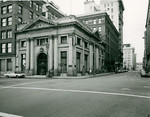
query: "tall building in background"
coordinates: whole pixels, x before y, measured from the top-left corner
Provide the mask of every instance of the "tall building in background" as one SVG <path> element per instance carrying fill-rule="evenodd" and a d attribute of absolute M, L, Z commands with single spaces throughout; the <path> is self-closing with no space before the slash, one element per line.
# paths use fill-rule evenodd
<path fill-rule="evenodd" d="M 123 0 L 100 0 L 100 10 L 104 12 L 107 12 L 110 18 L 116 27 L 116 28 L 118 31 L 120 35 L 120 47 L 122 48 L 120 48 L 122 51 L 123 47 L 123 23 L 124 25 L 123 18 L 123 12 L 125 8 L 124 9 L 124 5 L 122 1 Z"/>
<path fill-rule="evenodd" d="M 99 32 L 101 36 L 101 40 L 102 41 L 98 42 L 104 44 L 105 50 L 102 50 L 102 54 L 103 52 L 105 56 L 106 57 L 102 59 L 104 62 L 104 66 L 106 71 L 110 72 L 111 71 L 115 71 L 117 67 L 119 67 L 120 64 L 117 63 L 120 63 L 120 51 L 118 46 L 119 40 L 119 34 L 113 23 L 111 21 L 107 13 L 101 12 L 92 12 L 94 13 L 89 13 L 76 16 L 80 19 L 80 20 L 89 26 L 93 31 L 94 32 L 98 31 L 98 34 Z"/>
<path fill-rule="evenodd" d="M 95 12 L 100 11 L 99 6 L 97 6 L 94 0 L 86 0 L 84 3 L 84 9 L 85 13 L 91 13 Z"/>
<path fill-rule="evenodd" d="M 136 68 L 136 59 L 135 48 L 130 46 L 132 45 L 130 44 L 124 44 L 123 49 L 123 67 L 124 69 L 135 70 Z"/>
<path fill-rule="evenodd" d="M 146 29 L 144 37 L 145 41 L 145 48 L 144 52 L 143 65 L 144 69 L 149 71 L 150 69 L 150 0 L 149 0 L 148 4 L 147 17 L 145 27 Z"/>

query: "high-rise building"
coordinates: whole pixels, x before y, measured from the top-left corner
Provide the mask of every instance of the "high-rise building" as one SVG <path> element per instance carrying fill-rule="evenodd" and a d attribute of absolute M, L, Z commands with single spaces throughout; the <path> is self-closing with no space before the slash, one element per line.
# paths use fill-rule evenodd
<path fill-rule="evenodd" d="M 116 28 L 118 31 L 120 35 L 119 40 L 120 38 L 120 48 L 122 52 L 123 46 L 123 23 L 124 25 L 123 18 L 123 12 L 125 8 L 124 9 L 124 5 L 122 1 L 123 0 L 100 0 L 100 10 L 104 12 L 107 12 L 110 18 L 116 27 Z"/>
<path fill-rule="evenodd" d="M 124 44 L 123 49 L 123 68 L 126 69 L 132 70 L 130 69 L 135 70 L 136 68 L 136 59 L 135 48 L 130 46 L 132 45 L 130 44 Z"/>
<path fill-rule="evenodd" d="M 119 34 L 113 23 L 111 21 L 107 13 L 101 12 L 92 12 L 94 13 L 89 13 L 76 16 L 80 19 L 80 20 L 86 24 L 92 29 L 94 30 L 92 31 L 98 31 L 101 35 L 101 39 L 102 39 L 100 43 L 103 42 L 105 43 L 105 50 L 101 50 L 105 53 L 105 57 L 104 59 L 105 63 L 105 67 L 106 71 L 110 72 L 111 71 L 115 71 L 117 66 L 118 67 L 119 67 L 121 62 L 120 59 L 120 53 L 122 52 L 120 52 L 118 44 L 119 44 Z"/>

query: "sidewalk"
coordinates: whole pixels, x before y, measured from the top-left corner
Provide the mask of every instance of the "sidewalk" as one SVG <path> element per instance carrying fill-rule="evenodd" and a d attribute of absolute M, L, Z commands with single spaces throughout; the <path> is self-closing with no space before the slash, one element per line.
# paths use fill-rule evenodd
<path fill-rule="evenodd" d="M 48 77 L 47 77 L 44 75 L 40 76 L 38 75 L 30 76 L 26 76 L 26 78 L 30 78 L 41 79 L 85 79 L 97 77 L 102 76 L 112 75 L 116 73 L 112 72 L 110 73 L 104 73 L 92 75 L 78 76 L 53 76 L 52 78 Z"/>
<path fill-rule="evenodd" d="M 50 78 L 51 77 L 46 77 L 46 75 L 39 75 L 29 76 L 25 76 L 27 77 L 22 79 L 85 79 L 97 77 L 111 75 L 116 74 L 113 72 L 109 73 L 104 73 L 92 75 L 78 76 L 54 76 Z M 6 78 L 4 76 L 0 76 L 0 78 Z"/>

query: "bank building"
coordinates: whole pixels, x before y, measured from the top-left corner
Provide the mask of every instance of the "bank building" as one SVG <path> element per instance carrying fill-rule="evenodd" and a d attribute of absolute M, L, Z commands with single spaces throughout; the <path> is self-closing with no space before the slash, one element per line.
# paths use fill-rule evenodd
<path fill-rule="evenodd" d="M 22 24 L 17 26 L 16 37 L 16 47 L 15 70 L 17 72 L 23 72 L 30 76 L 35 75 L 44 75 L 48 74 L 52 72 L 54 76 L 59 76 L 57 75 L 65 74 L 68 76 L 86 75 L 90 71 L 93 73 L 98 73 L 103 72 L 105 55 L 104 55 L 103 51 L 105 51 L 105 43 L 101 40 L 100 33 L 91 29 L 85 24 L 79 20 L 75 15 L 71 15 L 66 17 L 60 18 L 56 20 L 49 20 L 42 18 L 40 18 L 35 21 L 31 23 Z"/>

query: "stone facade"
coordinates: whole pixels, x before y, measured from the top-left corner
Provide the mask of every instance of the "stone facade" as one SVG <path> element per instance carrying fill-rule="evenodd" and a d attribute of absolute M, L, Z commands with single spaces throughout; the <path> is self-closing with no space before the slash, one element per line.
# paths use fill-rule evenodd
<path fill-rule="evenodd" d="M 19 72 L 24 72 L 28 75 L 45 75 L 49 72 L 53 72 L 53 75 L 58 76 L 56 75 L 66 74 L 69 76 L 76 76 L 80 74 L 83 75 L 87 74 L 91 69 L 92 73 L 100 73 L 102 69 L 103 65 L 102 58 L 103 60 L 103 56 L 100 50 L 104 50 L 104 45 L 100 44 L 99 42 L 101 41 L 99 33 L 93 33 L 91 29 L 89 28 L 83 23 L 74 16 L 69 16 L 67 17 L 61 18 L 55 21 L 48 21 L 44 19 L 39 19 L 36 21 L 30 24 L 19 30 L 16 34 L 17 44 L 17 48 L 16 53 L 18 57 L 17 59 L 16 57 L 16 67 Z M 25 43 L 24 45 L 23 47 L 23 43 Z"/>

